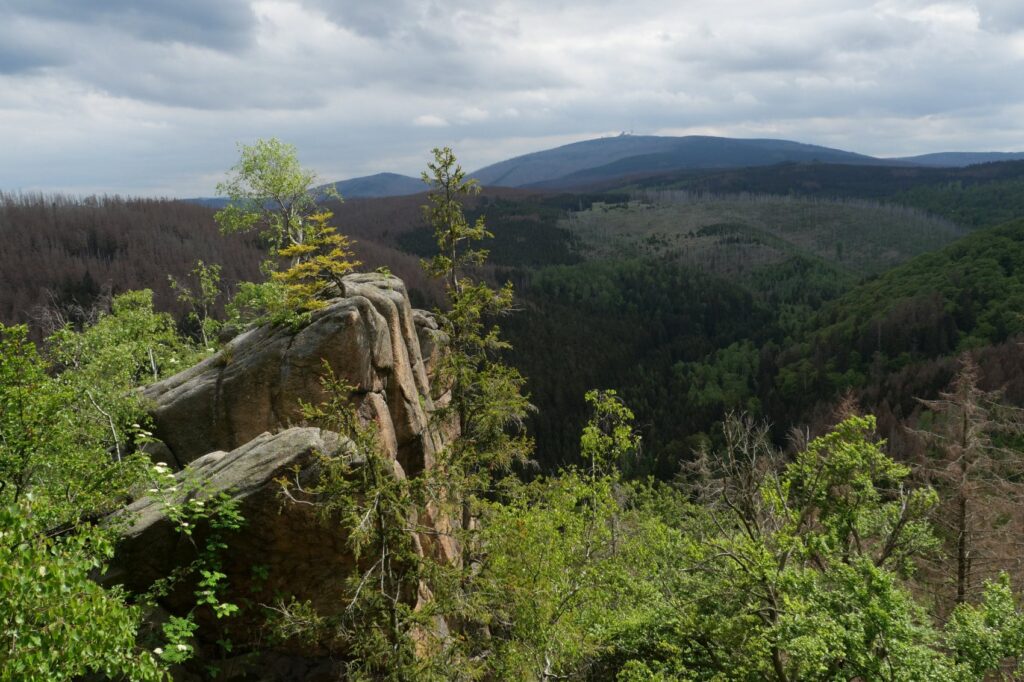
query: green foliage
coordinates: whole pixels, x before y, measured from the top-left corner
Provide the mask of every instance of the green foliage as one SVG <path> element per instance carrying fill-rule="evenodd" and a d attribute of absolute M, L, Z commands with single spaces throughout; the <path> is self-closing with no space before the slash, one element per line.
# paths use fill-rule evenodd
<path fill-rule="evenodd" d="M 644 482 L 624 484 L 614 466 L 592 472 L 569 470 L 525 484 L 504 483 L 498 498 L 481 504 L 480 558 L 471 593 L 476 615 L 486 614 L 487 637 L 469 644 L 471 657 L 482 664 L 481 674 L 490 679 L 697 680 L 889 680 L 979 681 L 1001 671 L 1009 676 L 1024 650 L 1024 619 L 1005 579 L 989 585 L 981 604 L 960 606 L 942 629 L 914 598 L 915 561 L 938 548 L 927 517 L 936 500 L 933 490 L 907 488 L 908 468 L 887 457 L 872 436 L 873 418 L 850 417 L 788 461 L 767 442 L 765 429 L 735 417 L 725 425 L 725 448 L 690 471 L 682 490 Z M 628 411 L 613 397 L 592 393 L 596 410 L 580 441 L 595 462 L 610 462 L 637 442 L 628 425 Z"/>
<path fill-rule="evenodd" d="M 672 532 L 659 524 L 652 524 L 625 509 L 622 500 L 631 494 L 620 483 L 616 462 L 636 449 L 640 441 L 631 426 L 632 414 L 611 391 L 592 391 L 586 396 L 594 411 L 579 440 L 584 459 L 591 461 L 590 471 L 566 470 L 556 477 L 539 479 L 527 485 L 505 484 L 498 500 L 482 503 L 479 573 L 473 577 L 472 597 L 490 629 L 492 639 L 475 646 L 492 648 L 485 658 L 486 673 L 496 679 L 538 679 L 579 675 L 604 645 L 607 633 L 642 614 L 650 596 L 636 576 L 651 555 L 648 550 Z"/>
<path fill-rule="evenodd" d="M 607 475 L 620 469 L 627 458 L 637 456 L 640 444 L 640 438 L 633 430 L 633 413 L 618 397 L 614 390 L 600 391 L 592 390 L 587 392 L 585 399 L 593 411 L 591 419 L 583 429 L 580 444 L 581 458 L 589 464 L 592 476 Z"/>
<path fill-rule="evenodd" d="M 32 491 L 39 503 L 35 513 L 56 527 L 115 509 L 143 475 L 145 458 L 135 453 L 135 444 L 146 437 L 143 404 L 134 387 L 186 366 L 196 354 L 190 346 L 177 337 L 170 317 L 153 312 L 150 291 L 124 293 L 114 299 L 112 312 L 81 332 L 66 327 L 49 338 L 44 358 L 28 340 L 26 327 L 0 327 L 0 405 L 0 501 L 11 502 Z"/>
<path fill-rule="evenodd" d="M 191 640 L 199 626 L 195 618 L 196 610 L 207 609 L 218 619 L 232 616 L 241 609 L 238 605 L 226 600 L 227 575 L 222 572 L 223 557 L 228 548 L 228 537 L 246 523 L 239 509 L 239 501 L 227 491 L 212 492 L 206 481 L 188 470 L 175 474 L 163 462 L 151 466 L 149 495 L 161 504 L 163 513 L 174 524 L 175 530 L 196 549 L 196 558 L 189 564 L 179 568 L 153 585 L 144 598 L 153 603 L 185 580 L 194 582 L 195 604 L 186 616 L 174 616 L 161 627 L 168 642 L 155 652 L 167 663 L 182 663 L 193 657 L 194 649 Z M 230 651 L 231 643 L 222 639 L 221 646 Z M 202 542 L 197 545 L 196 540 L 201 529 Z"/>
<path fill-rule="evenodd" d="M 151 290 L 125 292 L 113 299 L 110 313 L 101 316 L 96 323 L 79 332 L 67 327 L 55 333 L 48 341 L 50 352 L 56 365 L 66 373 L 70 370 L 82 378 L 84 384 L 117 386 L 125 388 L 152 382 L 183 369 L 200 357 L 190 345 L 178 336 L 173 320 L 169 315 L 154 311 Z"/>
<path fill-rule="evenodd" d="M 1011 592 L 1008 575 L 1002 573 L 997 580 L 986 581 L 980 604 L 961 604 L 954 610 L 946 629 L 946 642 L 954 657 L 964 670 L 963 679 L 988 679 L 992 671 L 1001 671 L 1001 679 L 1017 679 L 1022 672 L 1024 648 L 1024 617 L 1019 604 L 1019 598 Z"/>
<path fill-rule="evenodd" d="M 515 348 L 508 357 L 528 378 L 538 409 L 529 426 L 538 443 L 536 458 L 544 469 L 551 472 L 564 463 L 575 461 L 578 433 L 587 418 L 583 395 L 591 385 L 615 386 L 644 428 L 645 448 L 641 458 L 627 466 L 629 473 L 654 473 L 666 479 L 674 475 L 682 458 L 688 457 L 694 445 L 686 440 L 699 432 L 709 432 L 727 409 L 758 407 L 761 347 L 777 335 L 771 309 L 739 285 L 667 260 L 623 259 L 549 268 L 536 272 L 523 294 L 526 313 L 512 317 L 503 325 Z"/>
<path fill-rule="evenodd" d="M 351 260 L 350 242 L 347 237 L 339 234 L 327 223 L 333 214 L 328 211 L 321 211 L 308 216 L 305 239 L 302 243 L 292 243 L 279 251 L 280 257 L 292 260 L 292 264 L 288 269 L 271 273 L 272 281 L 284 284 L 286 304 L 289 308 L 308 311 L 323 307 L 323 294 L 332 291 L 339 293 L 344 291 L 342 278 L 361 263 Z"/>
<path fill-rule="evenodd" d="M 494 649 L 486 665 L 495 679 L 537 679 L 576 672 L 601 646 L 600 630 L 627 616 L 640 605 L 623 600 L 631 596 L 622 592 L 624 546 L 612 547 L 619 511 L 612 480 L 571 471 L 550 479 L 541 479 L 511 493 L 504 502 L 484 505 L 480 545 L 485 552 L 479 576 L 474 579 L 474 596 L 488 616 L 492 639 L 476 646 Z"/>
<path fill-rule="evenodd" d="M 900 373 L 901 394 L 884 396 L 890 404 L 895 403 L 914 409 L 913 397 L 933 394 L 942 385 L 934 386 L 934 360 L 977 348 L 1002 343 L 1024 331 L 1024 276 L 1024 224 L 1019 221 L 971 235 L 938 252 L 926 254 L 861 285 L 827 305 L 805 324 L 800 339 L 777 357 L 776 400 L 782 408 L 773 416 L 786 421 L 809 409 L 812 403 L 845 390 L 883 382 L 887 376 Z"/>
<path fill-rule="evenodd" d="M 140 620 L 139 609 L 129 605 L 124 594 L 117 590 L 104 590 L 89 577 L 113 552 L 104 534 L 88 528 L 78 528 L 76 533 L 54 538 L 48 537 L 34 512 L 37 501 L 25 497 L 15 505 L 0 506 L 0 670 L 0 680 L 67 680 L 89 674 L 99 674 L 112 679 L 161 680 L 165 678 L 162 667 L 152 654 L 137 647 L 136 638 Z"/>
<path fill-rule="evenodd" d="M 277 638 L 341 645 L 353 657 L 346 670 L 353 680 L 444 679 L 433 676 L 431 659 L 420 654 L 431 644 L 434 607 L 420 603 L 420 588 L 432 561 L 417 551 L 415 520 L 419 503 L 423 505 L 422 488 L 402 474 L 398 466 L 381 447 L 374 425 L 361 423 L 350 401 L 352 388 L 326 368 L 321 381 L 328 399 L 322 405 L 304 405 L 304 419 L 350 438 L 350 448 L 336 457 L 321 456 L 319 463 L 320 474 L 314 486 L 302 486 L 298 480 L 281 480 L 283 494 L 291 501 L 315 505 L 316 511 L 326 522 L 341 524 L 357 566 L 348 578 L 348 601 L 340 618 L 324 618 L 306 605 L 283 596 L 273 608 L 272 624 Z"/>
<path fill-rule="evenodd" d="M 218 195 L 227 197 L 231 203 L 218 213 L 215 217 L 224 233 L 247 232 L 257 228 L 270 249 L 273 258 L 286 246 L 304 244 L 307 233 L 307 217 L 316 211 L 318 199 L 338 197 L 332 188 L 316 188 L 317 175 L 299 165 L 295 147 L 272 138 L 268 140 L 257 140 L 253 145 L 239 145 L 240 158 L 227 179 L 217 185 Z"/>
<path fill-rule="evenodd" d="M 161 628 L 167 643 L 162 647 L 158 647 L 153 651 L 165 662 L 171 664 L 181 664 L 186 662 L 194 656 L 194 647 L 190 642 L 199 626 L 192 617 L 180 617 L 171 615 Z"/>
<path fill-rule="evenodd" d="M 220 322 L 213 317 L 214 307 L 221 293 L 220 289 L 221 267 L 218 263 L 208 266 L 200 259 L 190 273 L 196 284 L 195 289 L 169 275 L 168 279 L 172 290 L 177 292 L 179 301 L 189 306 L 189 319 L 197 325 L 202 346 L 208 349 L 215 343 L 216 336 L 221 326 Z"/>
<path fill-rule="evenodd" d="M 241 157 L 228 180 L 218 185 L 218 192 L 228 197 L 231 203 L 214 217 L 225 233 L 250 231 L 258 228 L 269 249 L 269 258 L 262 267 L 271 280 L 262 284 L 243 283 L 228 307 L 229 320 L 236 324 L 263 322 L 300 324 L 309 318 L 307 313 L 323 306 L 322 297 L 335 294 L 341 287 L 341 278 L 361 263 L 352 259 L 349 240 L 328 223 L 333 214 L 319 209 L 318 203 L 327 199 L 342 200 L 333 186 L 315 187 L 316 174 L 300 167 L 295 147 L 273 139 L 257 141 L 254 145 L 240 145 Z"/>
<path fill-rule="evenodd" d="M 1007 656 L 1021 653 L 1015 609 L 991 595 L 985 605 L 962 610 L 943 636 L 915 600 L 905 581 L 913 573 L 914 559 L 935 546 L 925 515 L 936 499 L 931 490 L 906 491 L 903 481 L 909 470 L 887 458 L 869 436 L 875 424 L 871 418 L 852 417 L 809 445 L 787 464 L 764 442 L 764 433 L 735 420 L 728 425 L 727 450 L 709 461 L 712 471 L 690 479 L 690 496 L 705 503 L 698 507 L 663 503 L 647 509 L 683 530 L 682 542 L 657 547 L 669 553 L 658 558 L 660 595 L 644 618 L 618 632 L 597 668 L 605 675 L 620 674 L 619 679 L 780 680 L 890 679 L 895 680 L 980 680 Z M 985 617 L 993 629 L 971 650 L 969 633 Z M 949 656 L 942 643 L 952 643 Z"/>
<path fill-rule="evenodd" d="M 162 667 L 152 655 L 140 651 L 135 641 L 141 614 L 118 589 L 104 590 L 89 578 L 109 556 L 118 524 L 92 525 L 96 519 L 120 507 L 144 485 L 148 460 L 134 449 L 148 438 L 141 402 L 135 387 L 183 367 L 196 355 L 191 346 L 177 337 L 170 317 L 153 312 L 151 291 L 141 291 L 115 297 L 111 312 L 80 332 L 67 327 L 51 336 L 42 356 L 29 341 L 25 327 L 0 327 L 0 521 L 0 573 L 5 595 L 0 603 L 6 651 L 2 679 L 66 679 L 91 672 L 134 679 L 162 679 Z"/>
<path fill-rule="evenodd" d="M 0 425 L 0 495 L 5 503 L 19 501 L 49 473 L 45 469 L 59 458 L 66 442 L 59 432 L 52 428 L 55 416 L 71 398 L 71 394 L 48 376 L 45 365 L 39 356 L 34 345 L 28 341 L 26 326 L 13 327 L 0 327 Z"/>
<path fill-rule="evenodd" d="M 483 264 L 487 250 L 475 248 L 474 243 L 490 236 L 481 215 L 472 226 L 466 221 L 461 200 L 478 190 L 475 180 L 467 180 L 451 149 L 433 149 L 434 161 L 423 175 L 425 181 L 433 188 L 424 211 L 434 229 L 439 252 L 425 267 L 432 275 L 443 278 L 449 309 L 437 315 L 449 340 L 435 376 L 435 393 L 449 395 L 448 404 L 436 411 L 438 421 L 455 420 L 459 428 L 459 436 L 439 459 L 440 477 L 448 483 L 448 500 L 461 500 L 463 529 L 470 529 L 474 498 L 488 489 L 496 476 L 507 473 L 514 463 L 526 461 L 533 445 L 521 432 L 522 424 L 531 407 L 522 392 L 525 381 L 519 371 L 503 362 L 500 354 L 509 348 L 493 319 L 510 311 L 513 299 L 511 283 L 496 290 L 483 281 L 474 281 L 466 269 Z"/>
<path fill-rule="evenodd" d="M 274 324 L 288 324 L 297 325 L 307 318 L 301 312 L 293 307 L 288 297 L 288 289 L 284 284 L 272 280 L 260 283 L 248 282 L 240 283 L 237 291 L 226 306 L 227 323 L 239 327 L 266 322 Z"/>
<path fill-rule="evenodd" d="M 1024 179 L 1012 177 L 981 182 L 960 179 L 932 184 L 923 184 L 901 191 L 893 197 L 894 201 L 920 208 L 955 221 L 960 224 L 973 228 L 993 226 L 1024 217 Z M 1015 164 L 1019 173 L 1024 164 Z"/>
<path fill-rule="evenodd" d="M 480 189 L 477 181 L 467 178 L 450 147 L 432 149 L 434 160 L 422 174 L 422 180 L 431 187 L 428 206 L 424 206 L 425 217 L 433 229 L 438 252 L 424 267 L 432 275 L 443 278 L 449 291 L 456 294 L 460 292 L 459 278 L 466 266 L 479 266 L 486 260 L 488 252 L 482 249 L 474 248 L 473 243 L 494 235 L 487 230 L 484 217 L 480 215 L 472 225 L 466 220 L 461 201 L 466 197 L 479 193 Z"/>

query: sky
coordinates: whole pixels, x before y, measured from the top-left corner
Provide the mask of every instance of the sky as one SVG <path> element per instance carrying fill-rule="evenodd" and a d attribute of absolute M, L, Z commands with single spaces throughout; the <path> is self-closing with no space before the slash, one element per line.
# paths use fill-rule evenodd
<path fill-rule="evenodd" d="M 1024 151 L 1024 0 L 628 0 L 258 0 L 0 0 L 0 190 L 169 196 L 209 196 L 239 155 L 237 145 L 272 136 L 295 145 L 302 163 L 330 181 L 387 171 L 418 175 L 434 146 L 451 145 L 467 169 L 570 142 L 625 132 L 670 135 L 700 134 L 791 139 L 888 157 L 949 150 Z"/>

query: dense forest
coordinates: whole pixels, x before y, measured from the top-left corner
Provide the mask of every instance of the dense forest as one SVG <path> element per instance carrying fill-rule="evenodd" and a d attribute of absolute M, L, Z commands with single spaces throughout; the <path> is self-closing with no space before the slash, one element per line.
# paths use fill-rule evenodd
<path fill-rule="evenodd" d="M 576 192 L 483 191 L 463 173 L 450 149 L 436 149 L 428 167 L 430 194 L 339 202 L 300 170 L 294 149 L 271 139 L 246 148 L 221 191 L 231 202 L 221 211 L 183 201 L 0 195 L 0 386 L 0 679 L 259 679 L 268 651 L 330 662 L 337 680 L 1012 680 L 1024 662 L 1020 534 L 1024 529 L 1024 376 L 1019 349 L 1024 331 L 1024 163 L 987 164 L 958 170 L 810 164 L 652 175 Z M 417 469 L 366 418 L 370 392 L 323 368 L 321 404 L 303 404 L 298 425 L 341 434 L 344 455 L 319 454 L 314 472 L 276 480 L 275 508 L 308 507 L 318 523 L 341 529 L 349 562 L 344 607 L 328 615 L 289 594 L 261 594 L 267 568 L 232 574 L 227 556 L 247 524 L 234 491 L 205 489 L 202 471 L 161 458 L 152 409 L 140 391 L 195 365 L 241 372 L 236 333 L 300 335 L 328 314 L 356 271 L 403 279 L 413 305 L 436 309 L 428 330 L 445 348 L 422 361 L 431 367 L 432 428 L 450 440 Z M 140 592 L 103 578 L 131 521 L 119 509 L 153 499 L 191 559 Z M 400 362 L 392 345 L 374 370 Z"/>

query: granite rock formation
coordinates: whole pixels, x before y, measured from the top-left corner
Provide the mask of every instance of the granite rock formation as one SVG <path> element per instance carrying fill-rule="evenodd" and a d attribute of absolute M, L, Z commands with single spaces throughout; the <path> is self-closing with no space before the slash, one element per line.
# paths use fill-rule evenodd
<path fill-rule="evenodd" d="M 330 615 L 345 607 L 345 580 L 356 566 L 340 524 L 323 519 L 311 505 L 286 500 L 278 480 L 285 476 L 307 486 L 316 481 L 323 457 L 361 458 L 351 441 L 342 435 L 302 424 L 301 403 L 318 404 L 326 397 L 320 381 L 327 367 L 353 387 L 353 400 L 362 419 L 376 423 L 381 447 L 393 463 L 395 477 L 415 476 L 432 467 L 451 430 L 439 428 L 431 417 L 436 408 L 430 377 L 445 341 L 430 313 L 412 310 L 402 281 L 379 273 L 346 276 L 342 293 L 301 326 L 265 325 L 247 331 L 226 344 L 220 352 L 192 368 L 145 388 L 158 441 L 149 451 L 155 460 L 165 462 L 182 479 L 201 481 L 203 497 L 225 492 L 237 499 L 246 524 L 230 538 L 222 567 L 231 590 L 227 598 L 255 603 L 267 595 L 288 595 L 311 603 L 321 614 Z M 146 497 L 127 508 L 129 525 L 105 582 L 125 584 L 131 591 L 142 591 L 175 568 L 188 565 L 195 557 L 200 528 L 192 538 L 182 536 L 162 502 Z M 418 510 L 416 521 L 427 529 L 413 538 L 419 552 L 445 562 L 458 563 L 460 555 L 447 518 L 434 508 Z M 261 609 L 252 608 L 221 626 L 207 615 L 207 638 L 226 628 L 235 642 L 244 646 L 261 640 Z M 181 584 L 160 602 L 169 614 L 187 611 L 194 602 L 191 585 Z M 289 669 L 320 656 L 343 656 L 345 652 L 289 650 L 285 647 L 275 654 L 290 658 Z M 429 589 L 425 584 L 412 600 L 428 599 Z"/>

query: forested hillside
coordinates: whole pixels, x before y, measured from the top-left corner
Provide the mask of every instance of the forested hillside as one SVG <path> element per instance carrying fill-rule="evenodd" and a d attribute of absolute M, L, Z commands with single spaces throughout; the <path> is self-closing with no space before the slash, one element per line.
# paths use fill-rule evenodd
<path fill-rule="evenodd" d="M 573 194 L 481 193 L 447 148 L 433 150 L 429 195 L 327 204 L 290 145 L 264 140 L 241 148 L 222 211 L 169 201 L 4 197 L 3 228 L 23 252 L 3 255 L 13 274 L 46 290 L 50 313 L 0 330 L 0 679 L 401 680 L 756 681 L 880 680 L 959 682 L 1011 679 L 1024 663 L 1024 618 L 1018 538 L 1024 530 L 1024 367 L 1018 360 L 1024 324 L 1024 219 L 972 232 L 947 217 L 877 200 L 661 191 Z M 146 276 L 169 291 L 124 290 Z M 33 268 L 29 256 L 51 258 L 53 269 Z M 977 207 L 966 212 L 981 224 L 992 217 Z"/>
<path fill-rule="evenodd" d="M 834 359 L 819 341 L 811 355 L 819 367 L 795 384 L 790 374 L 807 362 L 795 349 L 810 347 L 820 307 L 867 277 L 955 240 L 969 228 L 1014 213 L 1014 201 L 997 201 L 1019 171 L 1013 163 L 961 169 L 954 185 L 949 170 L 795 165 L 712 174 L 688 182 L 689 189 L 645 190 L 641 193 L 533 194 L 519 190 L 497 190 L 466 199 L 469 220 L 485 217 L 495 238 L 488 239 L 487 276 L 495 282 L 510 280 L 519 288 L 519 311 L 501 320 L 514 347 L 510 358 L 525 372 L 533 401 L 541 408 L 531 422 L 538 444 L 538 458 L 544 468 L 573 459 L 575 434 L 584 420 L 583 391 L 596 384 L 619 388 L 635 408 L 649 459 L 638 468 L 669 477 L 730 409 L 744 409 L 786 425 L 816 420 L 841 389 L 858 384 L 860 374 L 873 376 L 864 398 L 880 408 L 885 429 L 896 424 L 889 412 L 905 413 L 916 392 L 906 393 L 893 408 L 880 371 L 866 372 L 867 360 Z M 45 308 L 87 308 L 109 286 L 114 293 L 145 285 L 154 289 L 157 308 L 170 311 L 188 329 L 187 305 L 170 290 L 166 274 L 186 282 L 195 260 L 222 264 L 222 306 L 241 280 L 257 278 L 261 246 L 257 237 L 219 236 L 210 209 L 179 202 L 117 199 L 78 201 L 57 197 L 5 197 L 2 227 L 15 248 L 5 251 L 3 314 L 7 322 L 46 318 Z M 405 281 L 414 302 L 431 308 L 440 301 L 439 288 L 422 274 L 418 259 L 436 254 L 435 238 L 421 211 L 422 195 L 329 203 L 335 225 L 355 239 L 354 249 L 366 268 L 386 267 Z M 931 396 L 950 373 L 946 370 L 916 385 Z M 763 190 L 805 188 L 815 197 L 774 196 Z M 943 218 L 922 209 L 877 201 L 886 192 L 896 201 L 936 208 Z M 897 357 L 900 339 L 893 338 L 886 351 Z M 708 190 L 745 190 L 739 194 L 708 194 Z"/>
<path fill-rule="evenodd" d="M 996 228 L 980 231 L 940 251 L 921 256 L 853 290 L 822 308 L 808 323 L 806 337 L 779 354 L 779 374 L 775 392 L 779 419 L 804 412 L 812 402 L 852 387 L 863 391 L 866 403 L 883 412 L 887 425 L 894 427 L 919 407 L 914 398 L 934 395 L 950 379 L 955 356 L 969 350 L 982 359 L 983 383 L 990 388 L 1003 388 L 1014 402 L 1024 401 L 1024 388 L 1019 363 L 1014 360 L 1018 336 L 1024 332 L 1024 221 L 1019 220 Z"/>
<path fill-rule="evenodd" d="M 212 209 L 183 201 L 105 197 L 75 198 L 56 195 L 0 195 L 0 234 L 7 246 L 0 254 L 0 322 L 9 323 L 35 321 L 40 324 L 52 312 L 59 312 L 75 322 L 80 307 L 87 311 L 96 301 L 127 290 L 145 288 L 153 289 L 156 308 L 183 320 L 188 308 L 169 287 L 168 275 L 185 282 L 197 259 L 220 266 L 224 290 L 233 291 L 238 282 L 258 279 L 263 247 L 255 236 L 220 235 Z M 372 223 L 359 232 L 368 236 L 360 245 L 360 255 L 370 268 L 386 265 L 425 293 L 431 290 L 415 259 L 374 241 Z M 412 202 L 412 220 L 420 220 L 418 204 Z"/>
<path fill-rule="evenodd" d="M 992 226 L 1024 215 L 1024 161 L 1007 161 L 951 169 L 840 165 L 834 164 L 782 164 L 768 168 L 744 168 L 711 173 L 655 174 L 625 182 L 613 180 L 605 188 L 683 189 L 700 193 L 727 194 L 739 193 L 813 196 L 825 198 L 851 198 L 885 200 L 921 209 L 968 227 Z"/>

